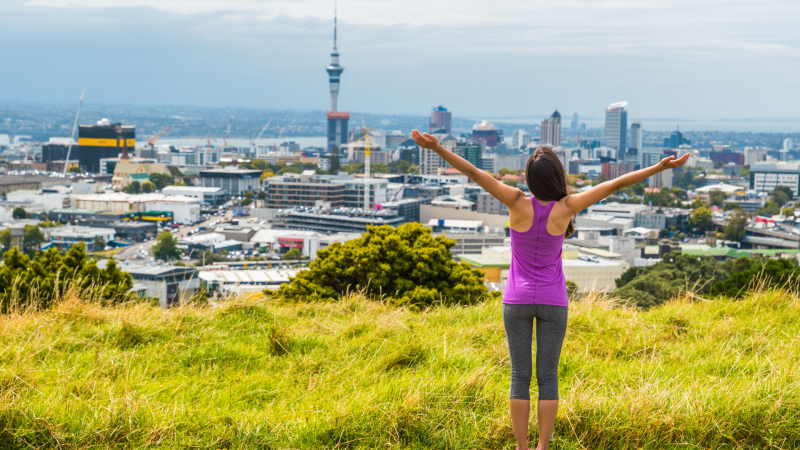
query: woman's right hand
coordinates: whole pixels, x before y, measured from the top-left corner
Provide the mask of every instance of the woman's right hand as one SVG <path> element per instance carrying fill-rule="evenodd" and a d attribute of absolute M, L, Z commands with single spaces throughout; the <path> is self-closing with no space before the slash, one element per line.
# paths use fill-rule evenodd
<path fill-rule="evenodd" d="M 433 149 L 440 145 L 439 144 L 438 139 L 434 136 L 428 133 L 421 134 L 418 130 L 414 129 L 412 132 L 412 138 L 421 148 Z"/>

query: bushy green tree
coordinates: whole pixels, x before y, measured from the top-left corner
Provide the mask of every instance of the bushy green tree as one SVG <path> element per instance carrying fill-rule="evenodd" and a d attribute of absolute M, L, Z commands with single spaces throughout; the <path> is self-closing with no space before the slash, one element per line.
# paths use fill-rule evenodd
<path fill-rule="evenodd" d="M 578 293 L 578 286 L 575 282 L 568 280 L 566 280 L 566 284 L 568 296 L 570 298 L 574 298 Z"/>
<path fill-rule="evenodd" d="M 713 225 L 713 221 L 711 211 L 707 208 L 701 207 L 695 209 L 693 213 L 689 219 L 689 226 L 698 231 L 705 231 L 710 229 Z"/>
<path fill-rule="evenodd" d="M 174 184 L 174 177 L 167 175 L 158 173 L 154 173 L 149 176 L 149 181 L 153 183 L 153 184 L 157 190 L 162 190 L 164 187 L 169 186 Z"/>
<path fill-rule="evenodd" d="M 713 190 L 708 193 L 709 205 L 714 206 L 721 207 L 729 195 L 722 191 L 718 190 Z"/>
<path fill-rule="evenodd" d="M 300 272 L 291 282 L 280 287 L 278 295 L 288 299 L 299 301 L 337 300 L 340 295 L 348 290 L 364 289 L 368 295 L 389 297 L 398 304 L 421 308 L 439 303 L 446 305 L 458 304 L 469 305 L 487 298 L 489 292 L 483 282 L 483 274 L 465 264 L 453 261 L 450 249 L 456 242 L 443 236 L 433 237 L 430 230 L 417 223 L 408 223 L 396 228 L 385 226 L 369 227 L 367 232 L 360 238 L 341 243 L 335 243 L 317 253 L 317 258 L 311 262 L 309 269 Z"/>
<path fill-rule="evenodd" d="M 156 243 L 152 247 L 153 254 L 156 259 L 165 261 L 169 261 L 181 258 L 182 254 L 181 250 L 177 248 L 177 239 L 169 232 L 163 231 L 165 232 L 160 233 L 156 239 Z"/>
<path fill-rule="evenodd" d="M 303 254 L 301 253 L 303 252 L 298 249 L 292 249 L 288 251 L 282 256 L 282 260 L 298 260 L 303 258 Z"/>
<path fill-rule="evenodd" d="M 15 219 L 25 219 L 29 216 L 28 215 L 24 208 L 20 207 L 16 207 L 12 212 L 12 218 Z"/>
<path fill-rule="evenodd" d="M 715 283 L 711 290 L 711 295 L 726 295 L 734 297 L 740 297 L 761 284 L 769 288 L 797 289 L 800 285 L 800 270 L 795 259 L 782 259 L 770 260 L 760 264 L 753 264 L 746 270 L 732 275 L 725 280 Z"/>
<path fill-rule="evenodd" d="M 740 241 L 746 236 L 747 215 L 745 211 L 741 209 L 735 209 L 730 213 L 726 223 L 723 228 L 725 240 L 734 241 Z"/>
<path fill-rule="evenodd" d="M 95 259 L 87 259 L 84 245 L 80 243 L 74 245 L 62 256 L 56 249 L 52 248 L 31 258 L 14 248 L 10 249 L 4 257 L 4 263 L 0 268 L 0 312 L 7 313 L 13 306 L 24 307 L 33 301 L 37 307 L 44 308 L 49 307 L 55 299 L 61 296 L 69 289 L 74 289 L 86 296 L 87 300 L 98 301 L 103 304 L 117 303 L 129 299 L 129 292 L 133 285 L 131 275 L 120 270 L 113 259 L 109 260 L 105 269 L 98 269 Z"/>
<path fill-rule="evenodd" d="M 331 174 L 335 174 L 339 171 L 340 167 L 340 152 L 338 146 L 334 146 L 329 156 L 329 164 L 330 166 L 329 171 Z"/>
<path fill-rule="evenodd" d="M 135 180 L 123 188 L 123 192 L 130 194 L 139 194 L 141 191 L 141 184 L 137 181 Z"/>
<path fill-rule="evenodd" d="M 793 198 L 793 193 L 792 189 L 787 186 L 778 186 L 774 188 L 772 193 L 773 197 L 777 203 L 781 206 L 785 205 L 787 202 Z"/>
<path fill-rule="evenodd" d="M 762 208 L 758 209 L 755 213 L 755 215 L 760 216 L 764 216 L 769 217 L 780 214 L 781 206 L 776 200 L 770 198 Z"/>
<path fill-rule="evenodd" d="M 673 297 L 686 292 L 709 293 L 712 285 L 715 281 L 724 279 L 728 276 L 718 265 L 714 258 L 706 256 L 685 255 L 679 252 L 665 254 L 661 262 L 644 268 L 632 268 L 625 272 L 617 282 L 616 297 L 630 301 L 641 307 L 648 307 L 661 304 Z"/>
<path fill-rule="evenodd" d="M 150 193 L 154 192 L 155 188 L 155 186 L 153 182 L 149 181 L 144 181 L 141 185 L 141 189 L 143 193 Z"/>
<path fill-rule="evenodd" d="M 39 226 L 35 225 L 25 225 L 23 232 L 23 253 L 29 257 L 32 258 L 36 253 L 41 251 L 41 246 L 45 241 L 45 236 L 41 231 Z M 11 229 L 8 228 L 0 232 L 0 243 L 3 247 L 2 252 L 7 252 L 11 247 Z"/>

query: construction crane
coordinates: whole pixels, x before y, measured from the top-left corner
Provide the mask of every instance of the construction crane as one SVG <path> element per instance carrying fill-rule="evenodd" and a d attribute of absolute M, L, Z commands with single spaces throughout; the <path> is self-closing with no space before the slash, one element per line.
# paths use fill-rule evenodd
<path fill-rule="evenodd" d="M 227 147 L 228 145 L 228 140 L 231 128 L 233 116 L 231 116 L 229 120 L 229 123 L 224 141 L 224 146 Z"/>
<path fill-rule="evenodd" d="M 152 149 L 157 141 L 162 137 L 164 133 L 168 130 L 169 126 L 165 126 L 165 128 L 158 133 L 153 139 L 149 135 L 147 145 Z"/>
<path fill-rule="evenodd" d="M 78 110 L 77 111 L 71 136 L 70 142 L 68 148 L 66 159 L 64 166 L 64 177 L 66 177 L 69 168 L 70 162 L 69 164 L 70 159 L 71 149 L 73 145 L 74 141 L 74 136 L 77 129 L 79 116 L 85 92 L 86 88 L 85 86 L 80 97 Z"/>
<path fill-rule="evenodd" d="M 263 134 L 269 126 L 271 122 L 271 118 L 261 130 L 257 137 L 251 143 L 253 147 L 254 153 L 255 153 L 257 142 L 262 136 Z"/>

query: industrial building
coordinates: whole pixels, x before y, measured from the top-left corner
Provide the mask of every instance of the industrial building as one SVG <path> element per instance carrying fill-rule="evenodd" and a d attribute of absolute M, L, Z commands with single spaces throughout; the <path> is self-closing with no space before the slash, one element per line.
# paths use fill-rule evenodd
<path fill-rule="evenodd" d="M 227 167 L 223 169 L 204 170 L 200 171 L 199 176 L 202 181 L 203 187 L 223 188 L 232 196 L 242 196 L 247 192 L 257 192 L 260 187 L 260 179 L 262 172 L 258 170 L 250 170 Z"/>
<path fill-rule="evenodd" d="M 210 206 L 217 206 L 222 204 L 226 201 L 228 194 L 225 188 L 217 187 L 184 186 L 166 186 L 161 191 L 163 195 L 182 196 L 200 200 L 203 205 Z"/>

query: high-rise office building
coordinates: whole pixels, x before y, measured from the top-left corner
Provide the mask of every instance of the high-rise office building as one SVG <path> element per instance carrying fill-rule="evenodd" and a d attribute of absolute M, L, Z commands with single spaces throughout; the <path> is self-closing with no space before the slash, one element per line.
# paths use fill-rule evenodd
<path fill-rule="evenodd" d="M 631 124 L 630 139 L 631 140 L 630 147 L 637 149 L 637 150 L 642 149 L 642 134 L 641 121 L 636 121 Z"/>
<path fill-rule="evenodd" d="M 783 142 L 783 150 L 787 152 L 793 149 L 793 140 L 790 138 L 786 138 Z"/>
<path fill-rule="evenodd" d="M 579 129 L 579 116 L 577 112 L 576 111 L 573 115 L 571 123 L 571 132 L 573 133 L 577 133 Z"/>
<path fill-rule="evenodd" d="M 515 148 L 524 148 L 529 144 L 531 140 L 531 136 L 523 129 L 519 129 L 512 132 L 512 142 L 511 146 Z"/>
<path fill-rule="evenodd" d="M 476 141 L 480 139 L 484 140 L 487 146 L 493 148 L 497 146 L 499 136 L 497 127 L 485 120 L 473 125 L 472 139 Z"/>
<path fill-rule="evenodd" d="M 339 55 L 337 47 L 337 18 L 335 13 L 334 22 L 334 40 L 333 49 L 331 55 L 331 63 L 326 69 L 329 76 L 329 81 L 331 97 L 331 109 L 327 114 L 328 127 L 327 140 L 327 150 L 330 152 L 335 147 L 341 147 L 348 142 L 348 122 L 350 117 L 349 112 L 338 112 L 338 97 L 340 82 L 340 77 L 344 69 L 339 64 Z"/>
<path fill-rule="evenodd" d="M 89 172 L 100 173 L 100 160 L 106 158 L 116 158 L 122 155 L 127 158 L 129 152 L 133 152 L 135 148 L 135 126 L 124 126 L 119 123 L 113 124 L 106 118 L 99 120 L 96 125 L 79 125 L 78 151 L 73 147 L 70 159 L 77 159 L 81 167 Z"/>
<path fill-rule="evenodd" d="M 605 146 L 617 150 L 616 158 L 620 160 L 624 158 L 624 153 L 627 149 L 627 111 L 624 109 L 628 102 L 618 102 L 608 106 L 606 110 L 605 119 Z"/>
<path fill-rule="evenodd" d="M 671 133 L 670 137 L 664 139 L 664 147 L 676 149 L 677 148 L 684 144 L 691 145 L 690 140 L 686 139 L 680 131 L 677 130 Z"/>
<path fill-rule="evenodd" d="M 541 132 L 540 145 L 549 145 L 553 147 L 557 147 L 561 145 L 561 114 L 556 110 L 550 117 L 541 123 Z"/>
<path fill-rule="evenodd" d="M 442 133 L 451 134 L 451 122 L 452 114 L 444 107 L 440 105 L 432 109 L 431 119 L 429 127 L 429 133 Z"/>

